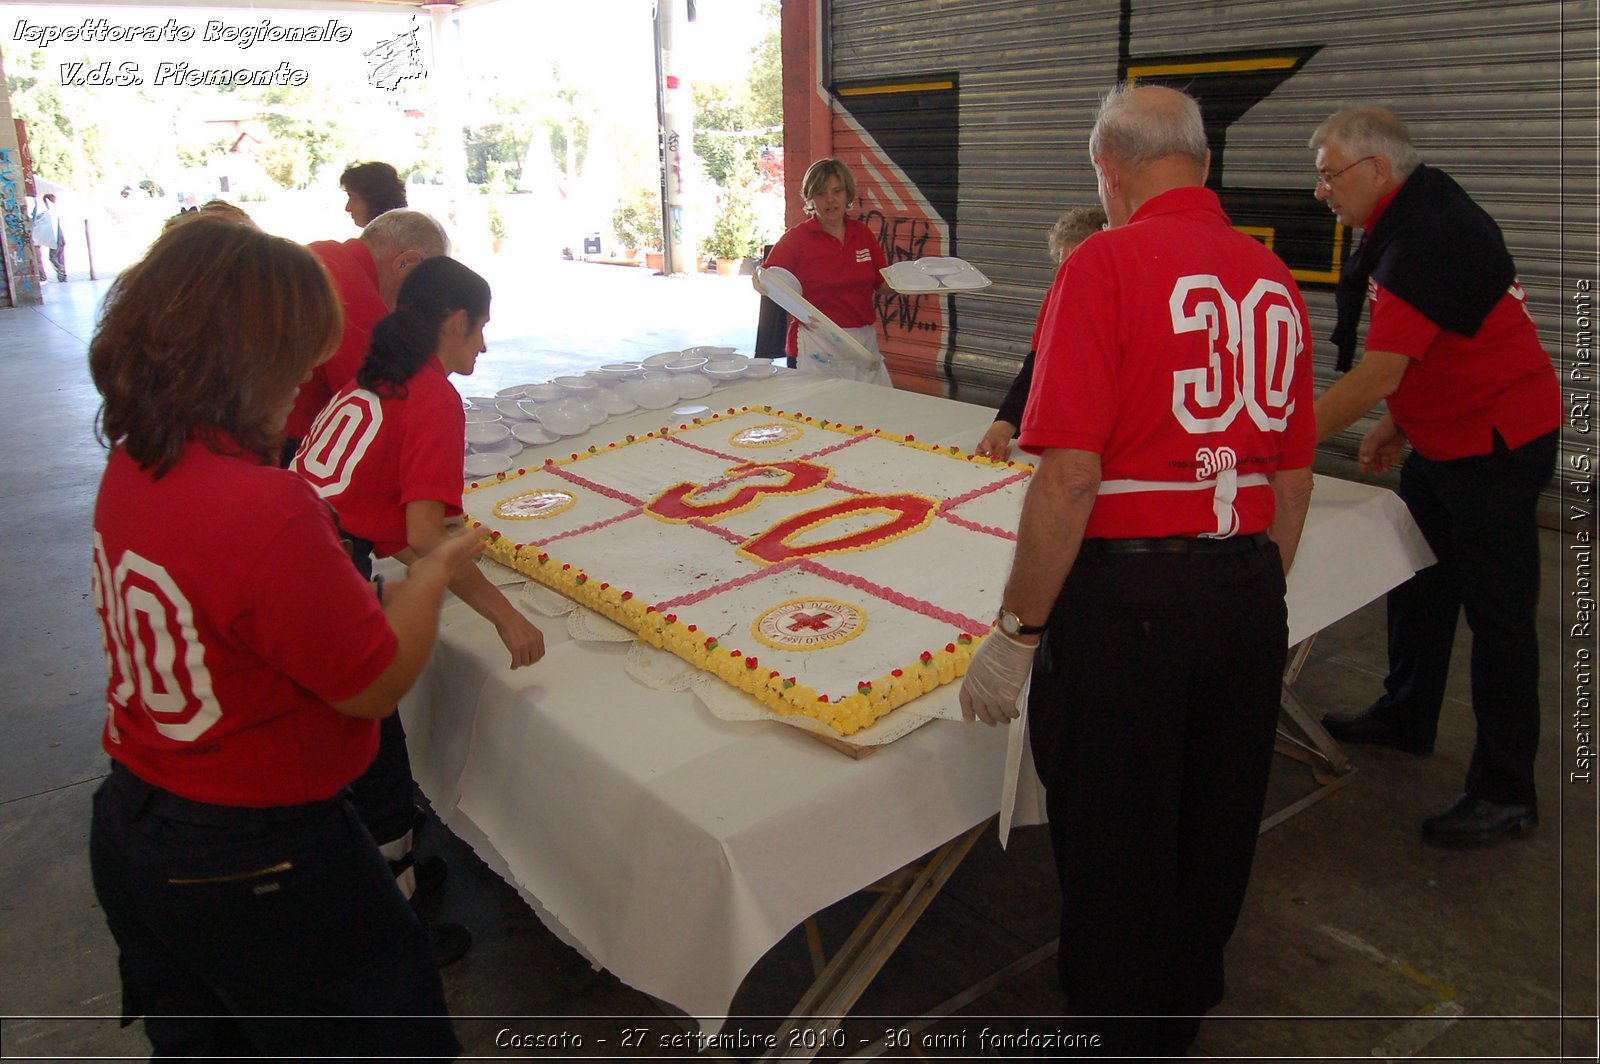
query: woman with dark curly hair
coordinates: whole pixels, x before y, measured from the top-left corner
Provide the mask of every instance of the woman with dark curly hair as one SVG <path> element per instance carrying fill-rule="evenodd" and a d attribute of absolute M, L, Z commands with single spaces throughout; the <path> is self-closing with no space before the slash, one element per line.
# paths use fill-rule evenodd
<path fill-rule="evenodd" d="M 1012 440 L 1019 432 L 1031 388 L 1039 334 L 1044 327 L 1046 306 L 1041 306 L 1036 323 L 1034 338 L 1017 375 L 997 411 L 996 418 L 974 449 L 975 454 L 1004 462 L 1010 457 Z M 1059 217 L 1048 235 L 1048 245 L 1051 257 L 1059 270 L 1078 245 L 1107 226 L 1107 215 L 1100 205 L 1071 208 Z"/>
<path fill-rule="evenodd" d="M 406 188 L 393 165 L 381 162 L 367 162 L 350 165 L 340 176 L 340 188 L 347 193 L 347 201 L 344 208 L 358 228 L 364 228 L 371 220 L 388 211 L 408 206 Z"/>
<path fill-rule="evenodd" d="M 97 430 L 112 448 L 95 506 L 93 589 L 110 671 L 103 742 L 113 767 L 95 797 L 90 846 L 95 891 L 119 949 L 125 1022 L 141 1014 L 157 1056 L 448 1054 L 458 1051 L 425 932 L 345 795 L 375 756 L 379 724 L 417 677 L 431 652 L 444 588 L 482 549 L 476 536 L 446 540 L 380 599 L 349 565 L 327 508 L 304 483 L 273 463 L 299 382 L 336 347 L 341 330 L 340 306 L 323 269 L 305 248 L 247 226 L 200 216 L 163 232 L 144 258 L 117 278 L 90 348 L 90 372 L 104 399 Z"/>

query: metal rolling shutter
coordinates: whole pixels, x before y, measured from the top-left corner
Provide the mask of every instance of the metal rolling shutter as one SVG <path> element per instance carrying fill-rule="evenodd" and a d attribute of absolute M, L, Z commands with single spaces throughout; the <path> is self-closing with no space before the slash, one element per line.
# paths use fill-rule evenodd
<path fill-rule="evenodd" d="M 1313 128 L 1334 109 L 1366 101 L 1390 106 L 1406 119 L 1426 161 L 1451 173 L 1498 220 L 1510 245 L 1542 339 L 1557 361 L 1570 409 L 1593 391 L 1592 333 L 1579 324 L 1577 280 L 1596 274 L 1595 3 L 1549 0 L 1467 5 L 1437 0 L 1386 0 L 1357 7 L 1333 0 L 1071 3 L 1018 0 L 832 0 L 825 33 L 831 85 L 906 80 L 936 70 L 959 81 L 959 147 L 945 183 L 955 185 L 959 223 L 950 252 L 973 261 L 996 282 L 983 294 L 952 297 L 955 313 L 945 368 L 950 394 L 972 401 L 996 402 L 1027 349 L 1039 302 L 1051 276 L 1043 235 L 1061 209 L 1095 200 L 1095 181 L 1087 156 L 1087 138 L 1099 95 L 1127 69 L 1221 66 L 1250 58 L 1301 55 L 1300 65 L 1227 128 L 1222 194 L 1238 188 L 1255 191 L 1262 229 L 1280 228 L 1311 194 L 1312 156 L 1305 143 Z M 1332 382 L 1332 287 L 1301 273 L 1312 321 L 1319 389 Z M 1568 426 L 1562 461 L 1591 448 L 1592 434 Z M 1324 451 L 1334 457 L 1352 455 L 1362 427 L 1358 424 Z M 1199 95 L 1209 86 L 1201 72 L 1192 84 Z M 1547 493 L 1552 505 L 1562 478 Z"/>

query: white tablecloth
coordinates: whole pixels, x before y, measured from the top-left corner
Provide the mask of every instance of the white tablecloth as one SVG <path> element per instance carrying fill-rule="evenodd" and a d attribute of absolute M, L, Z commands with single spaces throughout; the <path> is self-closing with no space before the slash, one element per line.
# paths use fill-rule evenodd
<path fill-rule="evenodd" d="M 522 893 L 552 930 L 627 983 L 702 1018 L 722 1016 L 747 971 L 798 922 L 958 835 L 997 812 L 1007 732 L 937 720 L 858 762 L 781 723 L 720 722 L 688 695 L 642 688 L 622 672 L 626 646 L 571 641 L 561 622 L 541 620 L 549 650 L 540 665 L 513 674 L 491 626 L 455 602 L 446 609 L 439 646 L 426 674 L 402 706 L 415 774 L 443 820 Z M 1388 491 L 1318 478 L 1311 519 L 1291 585 L 1291 627 L 1301 639 L 1382 593 L 1430 559 L 1403 509 Z M 764 404 L 971 449 L 994 416 L 987 408 L 848 382 L 784 375 L 720 389 L 704 402 L 715 409 Z M 528 463 L 683 420 L 659 411 L 616 418 L 588 434 L 527 454 Z"/>

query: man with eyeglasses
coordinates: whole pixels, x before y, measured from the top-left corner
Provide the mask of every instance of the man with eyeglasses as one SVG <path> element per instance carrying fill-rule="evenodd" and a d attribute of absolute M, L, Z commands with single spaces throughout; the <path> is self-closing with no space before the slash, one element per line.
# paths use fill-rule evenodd
<path fill-rule="evenodd" d="M 1559 384 L 1548 353 L 1542 348 L 1500 229 L 1454 180 L 1421 162 L 1403 123 L 1387 109 L 1364 107 L 1339 112 L 1323 122 L 1310 139 L 1318 172 L 1315 193 L 1346 226 L 1363 229 L 1364 238 L 1339 279 L 1335 334 L 1342 376 L 1316 403 L 1318 442 L 1335 435 L 1385 399 L 1389 410 L 1364 436 L 1359 451 L 1360 470 L 1377 476 L 1394 467 L 1409 441 L 1412 451 L 1401 466 L 1399 492 L 1439 560 L 1388 595 L 1388 674 L 1383 695 L 1358 717 L 1323 720 L 1334 737 L 1424 755 L 1433 750 L 1458 614 L 1464 609 L 1473 637 L 1470 686 L 1478 734 L 1463 794 L 1447 810 L 1422 822 L 1423 837 L 1435 842 L 1475 842 L 1528 831 L 1538 820 L 1533 766 L 1539 731 L 1537 601 L 1540 568 L 1536 513 L 1538 496 L 1553 474 L 1562 409 Z M 1363 298 L 1371 305 L 1364 357 L 1351 369 Z"/>

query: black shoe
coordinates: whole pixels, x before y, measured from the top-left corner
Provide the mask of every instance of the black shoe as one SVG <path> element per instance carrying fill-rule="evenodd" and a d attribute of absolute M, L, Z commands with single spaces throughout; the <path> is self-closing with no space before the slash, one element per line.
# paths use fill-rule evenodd
<path fill-rule="evenodd" d="M 1483 842 L 1510 833 L 1527 834 L 1538 822 L 1536 807 L 1531 804 L 1499 804 L 1462 795 L 1447 811 L 1422 821 L 1422 833 L 1427 840 L 1438 842 Z"/>
<path fill-rule="evenodd" d="M 413 866 L 414 880 L 414 896 L 435 890 L 442 885 L 448 876 L 449 868 L 444 859 L 438 856 L 432 856 L 416 861 Z"/>
<path fill-rule="evenodd" d="M 1392 722 L 1375 710 L 1370 710 L 1356 717 L 1343 719 L 1324 717 L 1322 723 L 1328 734 L 1337 740 L 1357 743 L 1387 746 L 1413 755 L 1424 756 L 1432 753 L 1433 745 L 1431 741 L 1421 742 L 1406 734 Z"/>
<path fill-rule="evenodd" d="M 461 924 L 451 923 L 429 925 L 428 930 L 430 935 L 433 955 L 436 967 L 443 968 L 461 959 L 470 949 L 473 939 L 470 930 Z"/>

